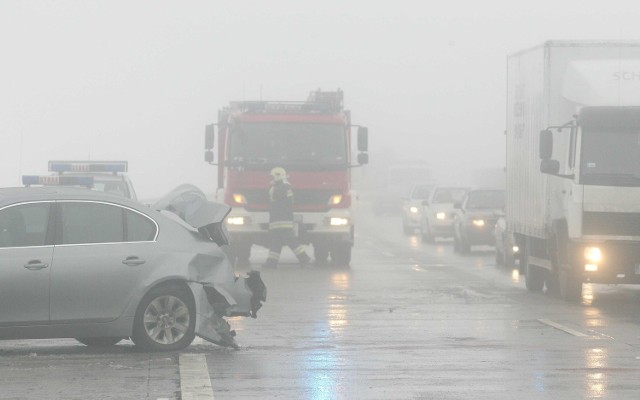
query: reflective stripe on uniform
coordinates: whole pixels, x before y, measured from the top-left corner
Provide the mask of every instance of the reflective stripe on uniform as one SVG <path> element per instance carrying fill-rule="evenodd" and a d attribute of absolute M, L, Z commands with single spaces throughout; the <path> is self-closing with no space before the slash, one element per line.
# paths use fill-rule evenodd
<path fill-rule="evenodd" d="M 267 258 L 278 260 L 280 256 L 280 252 L 270 251 Z"/>
<path fill-rule="evenodd" d="M 295 255 L 299 255 L 305 252 L 305 250 L 303 246 L 301 246 L 303 245 L 299 246 L 294 249 L 294 253 Z"/>
<path fill-rule="evenodd" d="M 274 222 L 270 222 L 269 225 L 269 229 L 286 229 L 284 228 L 290 229 L 294 228 L 294 225 L 293 221 L 278 221 Z"/>

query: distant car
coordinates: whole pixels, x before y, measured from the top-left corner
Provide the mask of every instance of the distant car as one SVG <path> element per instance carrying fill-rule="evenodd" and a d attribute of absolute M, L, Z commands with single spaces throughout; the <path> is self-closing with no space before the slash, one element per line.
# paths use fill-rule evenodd
<path fill-rule="evenodd" d="M 198 188 L 183 184 L 150 208 L 132 200 L 86 189 L 63 187 L 1 188 L 0 194 L 0 339 L 73 338 L 89 346 L 111 346 L 128 337 L 140 348 L 154 351 L 177 350 L 188 346 L 197 335 L 218 345 L 236 347 L 234 333 L 223 317 L 238 316 L 255 316 L 266 296 L 266 290 L 258 272 L 237 278 L 221 247 L 228 242 L 223 222 L 230 209 L 226 205 L 209 202 Z"/>
<path fill-rule="evenodd" d="M 520 253 L 520 249 L 516 244 L 512 233 L 507 230 L 506 221 L 504 215 L 500 215 L 496 222 L 494 230 L 494 244 L 496 252 L 496 265 L 503 265 L 509 268 L 513 268 L 519 259 Z"/>
<path fill-rule="evenodd" d="M 49 161 L 47 169 L 55 174 L 42 176 L 32 175 L 23 176 L 23 184 L 27 186 L 35 185 L 72 186 L 87 187 L 100 192 L 104 192 L 134 200 L 138 199 L 132 183 L 126 173 L 128 169 L 128 161 Z"/>
<path fill-rule="evenodd" d="M 422 213 L 422 201 L 427 200 L 433 188 L 433 184 L 415 184 L 410 191 L 409 195 L 405 198 L 403 198 L 403 230 L 405 234 L 413 234 L 415 230 L 420 229 L 420 225 Z"/>
<path fill-rule="evenodd" d="M 496 189 L 475 189 L 468 192 L 460 203 L 456 203 L 455 208 L 456 209 L 453 223 L 454 231 L 454 251 L 461 253 L 468 253 L 473 245 L 489 245 L 493 246 L 495 242 L 494 233 L 496 223 L 499 216 L 504 208 L 505 200 L 505 191 Z"/>
<path fill-rule="evenodd" d="M 436 237 L 452 237 L 453 233 L 453 225 L 454 203 L 459 202 L 470 188 L 464 187 L 454 187 L 438 186 L 432 189 L 429 199 L 422 202 L 422 211 L 420 229 L 423 242 L 433 242 Z"/>

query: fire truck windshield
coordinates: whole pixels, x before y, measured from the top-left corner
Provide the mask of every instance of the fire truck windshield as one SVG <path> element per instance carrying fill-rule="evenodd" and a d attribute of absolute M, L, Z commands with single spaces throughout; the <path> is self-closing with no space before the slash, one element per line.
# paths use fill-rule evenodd
<path fill-rule="evenodd" d="M 230 134 L 229 161 L 262 164 L 305 164 L 328 165 L 345 165 L 347 161 L 347 137 L 343 126 L 335 124 L 301 123 L 244 123 L 235 125 Z"/>

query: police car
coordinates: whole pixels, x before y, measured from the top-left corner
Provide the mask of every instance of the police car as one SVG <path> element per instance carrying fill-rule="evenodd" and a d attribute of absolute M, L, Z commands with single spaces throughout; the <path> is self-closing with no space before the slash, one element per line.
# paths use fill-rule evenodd
<path fill-rule="evenodd" d="M 128 170 L 128 161 L 49 161 L 47 169 L 55 174 L 42 176 L 38 175 L 26 175 L 22 177 L 22 183 L 26 186 L 38 185 L 51 186 L 76 186 L 87 187 L 93 190 L 116 195 L 134 200 L 138 200 L 132 183 L 126 174 Z"/>

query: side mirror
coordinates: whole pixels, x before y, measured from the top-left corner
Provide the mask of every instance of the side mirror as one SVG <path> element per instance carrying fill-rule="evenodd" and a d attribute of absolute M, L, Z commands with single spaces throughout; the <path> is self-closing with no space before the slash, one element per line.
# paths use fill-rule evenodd
<path fill-rule="evenodd" d="M 211 125 L 206 125 L 205 130 L 205 149 L 209 150 L 213 149 L 214 145 L 215 132 L 214 128 L 214 124 L 209 124 Z"/>
<path fill-rule="evenodd" d="M 560 169 L 560 165 L 558 160 L 543 159 L 541 162 L 540 167 L 540 172 L 544 173 L 545 174 L 557 175 L 558 174 Z"/>
<path fill-rule="evenodd" d="M 547 129 L 540 132 L 539 143 L 539 155 L 540 159 L 545 160 L 550 160 L 552 156 L 553 150 L 553 136 L 552 131 Z"/>
<path fill-rule="evenodd" d="M 358 163 L 361 165 L 367 164 L 369 162 L 369 158 L 367 153 L 359 153 L 357 157 Z"/>
<path fill-rule="evenodd" d="M 214 154 L 212 150 L 205 150 L 205 162 L 209 163 L 213 163 L 214 159 Z"/>
<path fill-rule="evenodd" d="M 368 150 L 368 128 L 364 127 L 358 127 L 357 138 L 357 145 L 358 151 L 363 152 L 367 152 Z"/>

